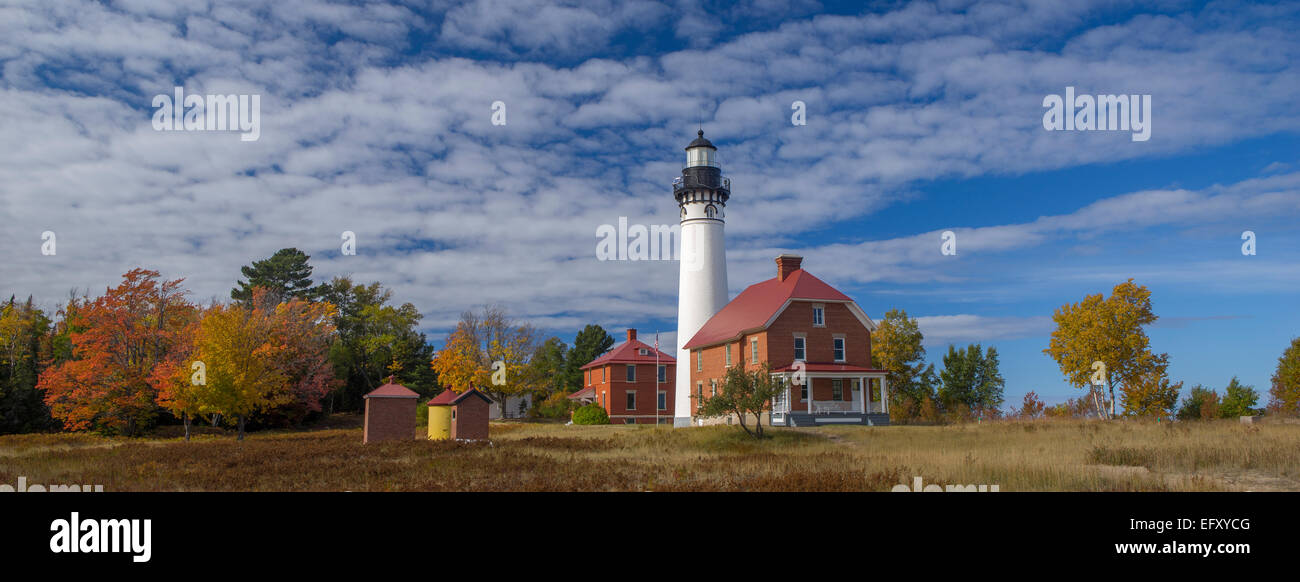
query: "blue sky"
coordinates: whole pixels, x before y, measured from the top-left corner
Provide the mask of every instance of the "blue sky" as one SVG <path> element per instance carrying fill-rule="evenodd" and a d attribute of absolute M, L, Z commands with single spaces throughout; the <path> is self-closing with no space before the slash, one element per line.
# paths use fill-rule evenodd
<path fill-rule="evenodd" d="M 772 256 L 798 251 L 808 270 L 850 294 L 876 319 L 894 307 L 919 317 L 933 361 L 953 342 L 998 346 L 1010 404 L 1032 389 L 1052 403 L 1076 394 L 1044 354 L 1053 309 L 1131 278 L 1149 287 L 1160 322 L 1150 330 L 1154 349 L 1170 353 L 1173 380 L 1221 388 L 1233 374 L 1265 393 L 1277 356 L 1300 331 L 1300 135 L 1298 5 L 1161 2 L 900 2 L 870 6 L 809 2 L 467 2 L 356 3 L 295 0 L 274 3 L 140 0 L 95 2 L 30 1 L 0 7 L 0 294 L 36 295 L 49 308 L 76 287 L 97 293 L 137 265 L 185 278 L 196 299 L 225 298 L 242 265 L 291 245 L 312 254 L 317 275 L 380 281 L 421 310 L 429 337 L 439 344 L 463 310 L 493 301 L 567 341 L 585 323 L 668 331 L 675 325 L 676 263 L 597 261 L 594 232 L 601 224 L 675 222 L 671 182 L 681 169 L 684 147 L 701 121 L 734 185 L 727 226 L 731 293 L 773 275 Z M 151 99 L 177 86 L 193 94 L 260 94 L 262 138 L 252 143 L 221 132 L 155 132 Z M 1137 143 L 1124 131 L 1044 131 L 1042 100 L 1068 86 L 1081 93 L 1152 95 L 1151 139 Z M 958 234 L 958 255 L 942 256 L 939 236 L 948 229 Z M 41 232 L 58 234 L 58 255 L 40 254 Z M 807 103 L 807 126 L 790 124 L 791 102 Z M 357 255 L 339 253 L 342 231 L 357 233 Z M 1257 255 L 1242 256 L 1240 235 L 1256 232 Z M 489 123 L 496 100 L 508 107 L 505 126 Z"/>

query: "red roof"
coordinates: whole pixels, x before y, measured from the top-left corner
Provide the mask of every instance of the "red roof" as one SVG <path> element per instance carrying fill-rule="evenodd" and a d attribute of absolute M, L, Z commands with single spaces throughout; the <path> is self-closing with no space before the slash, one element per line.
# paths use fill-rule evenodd
<path fill-rule="evenodd" d="M 593 386 L 589 386 L 582 389 L 573 393 L 568 395 L 567 398 L 577 400 L 586 397 L 595 397 L 595 391 Z"/>
<path fill-rule="evenodd" d="M 869 373 L 887 373 L 887 370 L 862 367 L 843 364 L 823 363 L 805 363 L 804 368 L 804 372 L 846 372 Z M 770 370 L 773 372 L 786 372 L 794 370 L 794 365 L 793 364 Z"/>
<path fill-rule="evenodd" d="M 427 403 L 430 406 L 441 406 L 450 405 L 459 395 L 453 390 L 447 389 Z"/>
<path fill-rule="evenodd" d="M 456 405 L 470 396 L 473 395 L 477 396 L 481 398 L 490 405 L 493 401 L 487 396 L 473 387 L 455 397 L 451 402 L 452 405 Z"/>
<path fill-rule="evenodd" d="M 710 318 L 683 348 L 688 349 L 716 344 L 738 337 L 743 331 L 761 329 L 772 319 L 787 301 L 793 299 L 821 301 L 852 302 L 850 298 L 804 270 L 800 269 L 794 271 L 783 281 L 776 277 L 750 286 Z"/>
<path fill-rule="evenodd" d="M 656 351 L 653 347 L 633 338 L 617 345 L 607 352 L 580 368 L 585 369 L 612 363 L 648 363 L 652 364 L 656 362 Z M 658 364 L 674 364 L 676 359 L 662 351 L 658 351 Z M 641 355 L 640 349 L 646 350 L 646 355 Z"/>
<path fill-rule="evenodd" d="M 392 383 L 390 378 L 390 382 L 379 387 L 365 395 L 365 398 L 377 397 L 390 398 L 417 398 L 419 395 L 405 387 L 395 383 Z"/>

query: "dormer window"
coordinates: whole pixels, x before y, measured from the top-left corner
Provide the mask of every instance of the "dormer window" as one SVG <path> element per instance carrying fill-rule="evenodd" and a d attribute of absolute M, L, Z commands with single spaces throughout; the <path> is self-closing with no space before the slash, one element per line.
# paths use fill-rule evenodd
<path fill-rule="evenodd" d="M 640 355 L 645 356 L 649 355 L 649 350 L 645 348 L 639 348 L 638 351 Z"/>

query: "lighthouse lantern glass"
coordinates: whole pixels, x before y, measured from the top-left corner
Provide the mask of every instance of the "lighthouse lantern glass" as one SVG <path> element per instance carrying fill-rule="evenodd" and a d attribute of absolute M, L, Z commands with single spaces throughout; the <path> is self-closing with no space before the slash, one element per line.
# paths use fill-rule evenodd
<path fill-rule="evenodd" d="M 696 147 L 687 150 L 687 167 L 694 167 L 705 166 L 714 167 L 718 167 L 715 157 L 715 152 L 712 148 L 704 147 Z"/>

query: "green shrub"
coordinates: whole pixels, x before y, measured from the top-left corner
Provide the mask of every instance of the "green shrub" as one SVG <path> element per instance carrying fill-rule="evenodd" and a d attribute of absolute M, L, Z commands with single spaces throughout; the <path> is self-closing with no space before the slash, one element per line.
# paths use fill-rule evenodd
<path fill-rule="evenodd" d="M 588 404 L 577 409 L 573 415 L 573 420 L 574 424 L 585 425 L 609 424 L 609 417 L 603 408 L 595 404 Z"/>
<path fill-rule="evenodd" d="M 428 427 L 428 405 L 424 402 L 420 402 L 417 406 L 417 427 Z"/>

